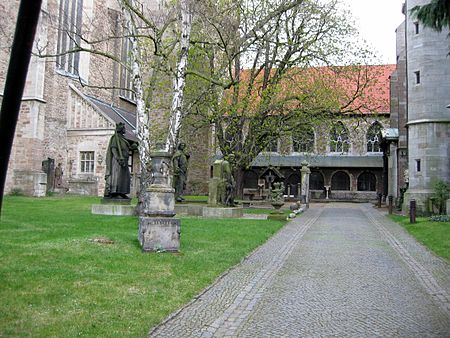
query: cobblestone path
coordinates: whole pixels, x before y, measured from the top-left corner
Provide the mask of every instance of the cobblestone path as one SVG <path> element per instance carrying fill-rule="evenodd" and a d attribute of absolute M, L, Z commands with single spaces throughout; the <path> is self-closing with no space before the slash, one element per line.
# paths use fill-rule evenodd
<path fill-rule="evenodd" d="M 306 213 L 292 221 L 238 266 L 231 270 L 193 301 L 150 332 L 150 337 L 367 337 L 450 337 L 450 265 L 431 254 L 404 232 L 402 228 L 387 219 L 369 204 L 340 204 L 314 205 Z"/>

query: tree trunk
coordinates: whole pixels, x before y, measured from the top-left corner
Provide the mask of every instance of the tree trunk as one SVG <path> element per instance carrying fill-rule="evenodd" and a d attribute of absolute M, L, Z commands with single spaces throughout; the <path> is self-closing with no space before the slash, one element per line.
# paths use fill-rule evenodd
<path fill-rule="evenodd" d="M 171 109 L 170 125 L 165 150 L 170 153 L 173 153 L 177 142 L 179 130 L 181 126 L 183 97 L 186 80 L 186 71 L 188 60 L 188 55 L 190 39 L 190 35 L 192 24 L 192 15 L 189 7 L 188 0 L 181 0 L 181 7 L 182 25 L 180 40 L 181 49 L 180 52 L 180 57 L 177 65 L 176 76 L 173 83 L 173 97 Z"/>
<path fill-rule="evenodd" d="M 127 29 L 130 36 L 131 47 L 133 86 L 136 102 L 136 126 L 138 142 L 138 149 L 140 164 L 140 180 L 138 196 L 138 204 L 136 209 L 138 214 L 142 216 L 144 203 L 143 199 L 145 195 L 144 193 L 149 183 L 151 177 L 150 172 L 151 159 L 150 156 L 150 138 L 149 125 L 150 123 L 144 98 L 142 82 L 142 74 L 140 65 L 138 40 L 137 39 L 137 31 L 130 8 L 123 3 L 123 11 L 127 24 Z"/>
<path fill-rule="evenodd" d="M 235 190 L 237 199 L 243 199 L 244 178 L 244 170 L 241 168 L 236 168 L 234 171 L 234 177 L 236 184 Z"/>

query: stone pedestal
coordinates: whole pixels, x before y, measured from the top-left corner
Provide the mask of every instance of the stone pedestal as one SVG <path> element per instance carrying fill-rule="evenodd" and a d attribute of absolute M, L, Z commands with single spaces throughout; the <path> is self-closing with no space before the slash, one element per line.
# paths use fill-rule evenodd
<path fill-rule="evenodd" d="M 180 243 L 180 219 L 171 218 L 175 215 L 175 198 L 174 194 L 175 190 L 171 186 L 170 174 L 171 164 L 171 157 L 169 153 L 162 152 L 151 153 L 152 163 L 152 182 L 146 190 L 144 199 L 143 216 L 139 217 L 139 226 L 138 239 L 143 251 L 158 252 L 178 252 Z"/>
<path fill-rule="evenodd" d="M 163 217 L 139 217 L 139 226 L 138 239 L 143 251 L 158 252 L 177 252 L 179 249 L 181 226 L 179 219 Z"/>

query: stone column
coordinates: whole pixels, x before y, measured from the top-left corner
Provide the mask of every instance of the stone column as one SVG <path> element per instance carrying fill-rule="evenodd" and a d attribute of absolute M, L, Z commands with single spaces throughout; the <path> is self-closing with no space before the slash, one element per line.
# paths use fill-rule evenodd
<path fill-rule="evenodd" d="M 302 167 L 300 171 L 301 171 L 301 199 L 300 199 L 302 203 L 309 204 L 309 177 L 311 172 L 309 168 L 309 164 L 306 160 L 301 163 Z"/>
<path fill-rule="evenodd" d="M 145 194 L 143 211 L 144 215 L 139 217 L 139 228 L 138 239 L 143 251 L 176 252 L 179 250 L 180 238 L 180 220 L 175 218 L 175 203 L 174 190 L 171 185 L 171 155 L 166 152 L 156 152 L 151 154 L 152 162 L 152 178 L 151 183 L 146 190 Z"/>

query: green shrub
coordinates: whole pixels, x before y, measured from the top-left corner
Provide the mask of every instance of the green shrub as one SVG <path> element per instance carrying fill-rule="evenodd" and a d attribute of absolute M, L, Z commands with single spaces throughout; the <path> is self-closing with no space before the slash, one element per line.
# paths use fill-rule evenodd
<path fill-rule="evenodd" d="M 440 222 L 450 222 L 450 215 L 433 215 L 435 216 L 431 216 L 430 219 L 431 221 Z"/>
<path fill-rule="evenodd" d="M 450 184 L 443 180 L 437 180 L 433 185 L 433 191 L 434 189 L 433 196 L 432 195 L 434 205 L 436 205 L 440 214 L 443 214 L 445 211 L 446 200 L 450 198 Z"/>
<path fill-rule="evenodd" d="M 10 196 L 25 196 L 25 195 L 22 189 L 20 188 L 13 188 L 9 193 Z"/>

